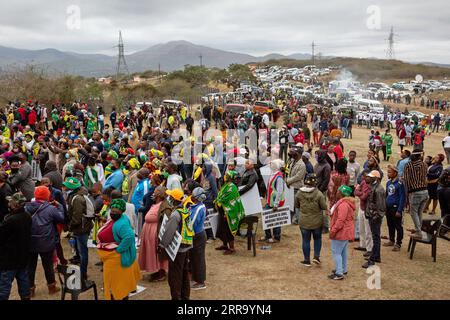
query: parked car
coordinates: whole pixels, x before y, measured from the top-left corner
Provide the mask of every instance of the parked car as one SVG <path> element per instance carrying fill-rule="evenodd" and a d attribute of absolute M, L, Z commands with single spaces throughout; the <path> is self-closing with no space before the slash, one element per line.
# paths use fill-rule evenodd
<path fill-rule="evenodd" d="M 230 112 L 233 115 L 235 115 L 246 111 L 249 110 L 249 106 L 244 104 L 226 104 L 224 108 L 225 113 L 226 112 Z"/>
<path fill-rule="evenodd" d="M 264 113 L 269 112 L 269 113 L 273 111 L 274 107 L 273 103 L 270 101 L 256 101 L 253 106 L 253 111 Z"/>

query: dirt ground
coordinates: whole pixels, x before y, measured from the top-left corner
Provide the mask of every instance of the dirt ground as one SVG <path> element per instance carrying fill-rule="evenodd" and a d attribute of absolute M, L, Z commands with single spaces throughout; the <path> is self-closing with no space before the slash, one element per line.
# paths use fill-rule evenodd
<path fill-rule="evenodd" d="M 213 249 L 219 245 L 219 240 L 207 245 L 206 253 L 207 269 L 206 290 L 191 291 L 191 300 L 214 299 L 256 299 L 260 300 L 269 299 L 391 299 L 448 299 L 444 293 L 450 291 L 450 283 L 447 279 L 450 272 L 450 242 L 438 239 L 437 262 L 433 262 L 431 256 L 431 246 L 422 244 L 417 245 L 413 261 L 408 258 L 407 247 L 409 239 L 408 232 L 405 232 L 404 242 L 400 252 L 392 252 L 390 248 L 382 247 L 381 251 L 382 263 L 378 264 L 381 272 L 381 290 L 368 289 L 367 282 L 370 275 L 360 266 L 365 262 L 360 251 L 352 250 L 358 243 L 349 243 L 349 274 L 344 281 L 332 281 L 327 278 L 334 266 L 331 252 L 329 236 L 324 234 L 321 255 L 322 265 L 306 268 L 299 263 L 303 260 L 299 227 L 293 225 L 282 228 L 282 239 L 280 243 L 272 245 L 270 250 L 261 250 L 262 243 L 257 243 L 257 254 L 255 258 L 246 248 L 246 239 L 238 238 L 236 242 L 237 252 L 232 256 L 226 256 Z M 354 150 L 358 153 L 357 160 L 362 165 L 366 158 L 368 142 L 368 130 L 354 127 L 352 140 L 344 139 L 345 151 Z M 143 279 L 139 285 L 146 287 L 145 291 L 130 299 L 149 300 L 170 299 L 170 293 L 167 281 L 152 283 Z M 441 141 L 446 133 L 442 132 L 425 137 L 425 153 L 433 155 L 443 152 Z M 37 274 L 37 289 L 35 299 L 56 300 L 60 299 L 60 294 L 48 296 L 42 266 L 38 265 Z M 98 287 L 102 288 L 102 275 L 100 267 L 93 265 L 100 260 L 95 250 L 90 248 L 89 277 L 97 283 Z M 395 138 L 391 163 L 396 163 L 399 158 L 399 149 Z M 404 220 L 405 230 L 412 226 L 411 216 L 407 213 Z M 66 257 L 70 257 L 70 249 L 65 238 L 63 242 Z M 14 284 L 11 299 L 18 299 L 16 284 Z M 93 299 L 92 293 L 84 293 L 79 299 Z M 387 235 L 387 225 L 383 220 L 382 235 Z M 264 234 L 260 224 L 258 228 L 258 238 Z M 386 169 L 388 162 L 381 162 L 382 168 Z M 103 292 L 99 289 L 99 296 L 103 300 Z"/>

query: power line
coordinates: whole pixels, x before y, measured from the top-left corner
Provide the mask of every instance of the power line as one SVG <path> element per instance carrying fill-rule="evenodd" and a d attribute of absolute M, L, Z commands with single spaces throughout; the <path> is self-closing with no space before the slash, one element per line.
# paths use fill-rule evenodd
<path fill-rule="evenodd" d="M 119 42 L 117 46 L 115 47 L 118 47 L 118 59 L 116 73 L 116 80 L 118 80 L 119 76 L 119 74 L 124 73 L 129 76 L 129 72 L 125 59 L 124 50 L 124 46 L 121 31 L 119 31 Z"/>
<path fill-rule="evenodd" d="M 313 40 L 312 45 L 312 65 L 315 65 L 315 47 L 317 47 L 317 44 L 316 46 Z"/>
<path fill-rule="evenodd" d="M 387 59 L 391 60 L 396 58 L 395 57 L 394 44 L 395 43 L 394 38 L 395 34 L 394 33 L 393 26 L 391 26 L 391 27 L 390 33 L 388 39 L 386 39 L 388 42 L 388 48 L 386 54 Z"/>

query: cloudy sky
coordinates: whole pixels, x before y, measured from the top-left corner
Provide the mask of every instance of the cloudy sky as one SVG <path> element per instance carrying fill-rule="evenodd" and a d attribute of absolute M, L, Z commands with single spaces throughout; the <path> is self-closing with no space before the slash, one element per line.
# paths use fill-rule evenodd
<path fill-rule="evenodd" d="M 275 52 L 285 54 L 298 52 L 310 53 L 313 39 L 317 45 L 316 51 L 326 55 L 382 58 L 386 56 L 387 42 L 390 26 L 394 25 L 396 58 L 409 61 L 430 61 L 450 64 L 450 0 L 411 1 L 401 0 L 342 0 L 336 1 L 326 0 L 159 0 L 50 0 L 46 1 L 30 0 L 2 0 L 0 4 L 0 45 L 19 48 L 38 49 L 48 48 L 85 53 L 115 54 L 113 47 L 117 42 L 118 30 L 122 30 L 127 53 L 131 53 L 159 43 L 174 40 L 183 40 L 220 49 L 259 55 Z"/>

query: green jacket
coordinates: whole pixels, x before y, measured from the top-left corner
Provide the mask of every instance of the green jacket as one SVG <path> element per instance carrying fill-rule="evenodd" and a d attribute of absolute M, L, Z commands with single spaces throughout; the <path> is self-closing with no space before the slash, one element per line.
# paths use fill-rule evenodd
<path fill-rule="evenodd" d="M 310 230 L 321 228 L 323 224 L 323 219 L 322 210 L 326 210 L 327 208 L 325 197 L 323 193 L 316 188 L 306 187 L 307 186 L 300 188 L 295 197 L 295 207 L 300 208 L 299 227 Z"/>
<path fill-rule="evenodd" d="M 92 219 L 88 219 L 84 217 L 87 210 L 86 207 L 86 201 L 83 196 L 88 194 L 87 190 L 83 186 L 75 193 L 70 194 L 67 201 L 68 207 L 69 230 L 75 234 L 89 234 L 93 226 Z"/>
<path fill-rule="evenodd" d="M 114 238 L 118 245 L 116 250 L 121 256 L 121 265 L 123 268 L 127 268 L 131 266 L 134 262 L 136 258 L 135 235 L 128 218 L 126 215 L 122 214 L 122 216 L 116 221 L 115 221 L 112 229 Z"/>

